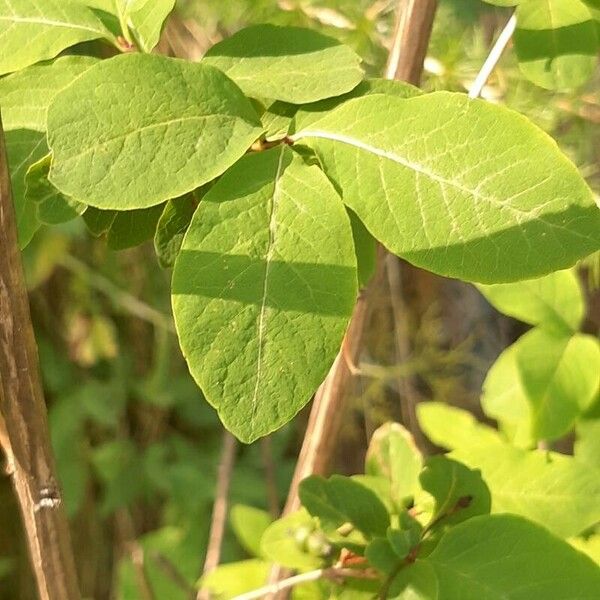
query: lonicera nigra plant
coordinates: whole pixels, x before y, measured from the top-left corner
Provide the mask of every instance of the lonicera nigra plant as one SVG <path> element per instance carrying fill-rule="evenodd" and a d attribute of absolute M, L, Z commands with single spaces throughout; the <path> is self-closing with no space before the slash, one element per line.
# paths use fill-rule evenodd
<path fill-rule="evenodd" d="M 518 113 L 454 92 L 425 93 L 407 84 L 366 78 L 353 50 L 313 30 L 265 25 L 250 27 L 215 45 L 199 63 L 151 54 L 174 0 L 0 0 L 0 95 L 21 244 L 25 247 L 41 224 L 57 224 L 82 216 L 93 234 L 105 234 L 112 249 L 131 247 L 153 236 L 160 265 L 172 269 L 172 305 L 181 347 L 193 376 L 227 428 L 248 444 L 286 424 L 310 399 L 337 355 L 376 241 L 407 261 L 438 274 L 476 283 L 493 305 L 535 327 L 502 355 L 488 376 L 482 402 L 487 414 L 500 422 L 500 431 L 478 424 L 462 411 L 430 403 L 419 414 L 425 433 L 452 454 L 425 459 L 416 449 L 409 433 L 394 423 L 379 429 L 371 442 L 364 476 L 306 479 L 300 488 L 303 510 L 254 532 L 257 559 L 219 569 L 202 583 L 225 598 L 248 591 L 250 582 L 263 582 L 273 563 L 306 572 L 307 597 L 462 599 L 596 598 L 600 589 L 600 569 L 564 540 L 590 531 L 600 520 L 600 486 L 578 459 L 533 449 L 569 433 L 598 398 L 598 341 L 579 333 L 584 303 L 574 275 L 565 270 L 600 248 L 600 212 L 589 187 L 552 139 Z M 542 69 L 524 35 L 537 24 L 536 0 L 520 2 L 517 48 L 528 69 Z M 75 44 L 104 39 L 121 54 L 103 60 L 79 54 L 56 56 Z M 555 487 L 574 502 L 559 507 Z"/>

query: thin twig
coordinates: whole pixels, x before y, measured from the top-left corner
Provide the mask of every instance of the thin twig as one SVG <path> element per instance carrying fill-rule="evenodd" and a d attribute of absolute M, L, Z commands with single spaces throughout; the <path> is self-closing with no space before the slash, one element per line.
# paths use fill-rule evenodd
<path fill-rule="evenodd" d="M 215 569 L 219 564 L 227 517 L 229 490 L 234 463 L 237 443 L 235 437 L 226 430 L 223 437 L 222 451 L 218 469 L 216 488 L 207 549 L 203 572 L 204 576 Z M 197 595 L 197 600 L 205 600 L 208 596 L 206 590 L 200 589 Z"/>
<path fill-rule="evenodd" d="M 76 600 L 80 598 L 66 515 L 63 507 L 54 458 L 51 447 L 46 409 L 39 368 L 38 352 L 34 335 L 19 247 L 4 134 L 0 119 L 0 409 L 4 422 L 5 449 L 8 464 L 12 471 L 12 481 L 23 520 L 31 562 L 40 600 Z"/>
<path fill-rule="evenodd" d="M 352 569 L 336 567 L 330 568 L 323 568 L 293 576 L 252 591 L 234 597 L 233 600 L 256 600 L 294 587 L 298 585 L 321 579 L 328 579 L 338 581 L 348 578 L 373 579 L 377 576 L 369 572 Z"/>
<path fill-rule="evenodd" d="M 473 99 L 480 96 L 490 76 L 497 66 L 515 31 L 517 22 L 515 13 L 513 14 L 508 21 L 491 50 L 471 87 L 469 93 L 469 97 Z"/>

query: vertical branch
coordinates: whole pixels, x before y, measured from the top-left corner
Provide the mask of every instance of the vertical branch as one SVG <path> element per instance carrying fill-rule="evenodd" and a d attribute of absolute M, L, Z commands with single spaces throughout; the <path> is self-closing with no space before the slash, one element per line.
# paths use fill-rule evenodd
<path fill-rule="evenodd" d="M 235 437 L 226 430 L 223 437 L 223 445 L 218 469 L 216 490 L 206 555 L 203 571 L 204 576 L 218 567 L 220 560 L 222 544 L 226 525 L 229 491 L 237 444 Z M 197 600 L 204 600 L 209 596 L 201 589 L 197 595 Z"/>
<path fill-rule="evenodd" d="M 0 411 L 4 419 L 6 444 L 4 449 L 23 520 L 34 575 L 41 600 L 75 600 L 80 599 L 66 516 L 63 509 L 50 442 L 46 410 L 39 370 L 37 347 L 35 341 L 17 238 L 16 225 L 3 129 L 0 121 L 0 401 Z"/>
<path fill-rule="evenodd" d="M 386 79 L 396 79 L 419 85 L 432 28 L 437 4 L 436 0 L 401 0 L 402 7 L 397 16 L 396 27 L 385 73 Z M 384 266 L 388 282 L 393 321 L 396 361 L 401 365 L 409 360 L 411 350 L 409 341 L 408 308 L 404 299 L 403 271 L 401 260 L 392 254 L 387 254 Z M 419 448 L 425 445 L 416 414 L 416 408 L 419 398 L 413 379 L 410 374 L 406 374 L 398 379 L 398 388 L 401 400 L 402 417 L 404 424 L 412 433 Z"/>
<path fill-rule="evenodd" d="M 314 399 L 303 443 L 283 514 L 288 514 L 299 508 L 298 487 L 301 480 L 312 474 L 326 474 L 331 459 L 343 417 L 343 400 L 349 384 L 354 375 L 353 366 L 358 360 L 376 289 L 381 285 L 385 273 L 386 251 L 380 246 L 378 252 L 377 270 L 367 289 L 363 291 L 359 297 L 340 351 L 327 377 L 318 390 Z M 437 4 L 436 0 L 400 0 L 397 25 L 387 71 L 393 68 L 392 76 L 414 83 L 419 82 Z M 271 584 L 278 582 L 284 570 L 274 567 L 269 579 Z"/>

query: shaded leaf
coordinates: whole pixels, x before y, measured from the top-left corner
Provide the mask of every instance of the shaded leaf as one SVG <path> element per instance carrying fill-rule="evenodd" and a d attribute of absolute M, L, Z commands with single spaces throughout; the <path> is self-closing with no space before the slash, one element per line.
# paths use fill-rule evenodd
<path fill-rule="evenodd" d="M 247 156 L 226 173 L 204 197 L 196 212 L 175 265 L 172 288 L 174 313 L 181 346 L 191 371 L 211 404 L 217 409 L 224 424 L 243 441 L 250 442 L 276 429 L 288 421 L 307 403 L 334 360 L 355 302 L 357 286 L 355 258 L 350 226 L 343 204 L 326 178 L 316 167 L 308 166 L 288 148 L 281 147 Z"/>
<path fill-rule="evenodd" d="M 369 538 L 376 536 L 385 537 L 389 523 L 389 516 L 384 505 L 373 492 L 356 481 L 347 477 L 333 475 L 328 479 L 318 476 L 311 476 L 303 480 L 300 485 L 299 494 L 301 502 L 311 515 L 319 518 L 321 525 L 326 532 L 334 532 L 343 525 L 350 524 Z"/>
<path fill-rule="evenodd" d="M 412 580 L 412 570 L 416 570 L 419 581 L 425 572 L 421 564 L 427 564 L 435 573 L 439 586 L 436 591 L 428 586 L 422 587 L 412 598 L 424 600 L 498 600 L 506 598 L 517 600 L 529 600 L 536 598 L 547 600 L 572 600 L 576 598 L 594 598 L 600 586 L 600 569 L 588 558 L 578 552 L 543 528 L 517 516 L 509 515 L 478 516 L 449 530 L 429 556 L 417 562 L 415 567 L 408 567 L 400 577 L 403 585 Z M 391 596 L 406 599 L 412 596 Z"/>

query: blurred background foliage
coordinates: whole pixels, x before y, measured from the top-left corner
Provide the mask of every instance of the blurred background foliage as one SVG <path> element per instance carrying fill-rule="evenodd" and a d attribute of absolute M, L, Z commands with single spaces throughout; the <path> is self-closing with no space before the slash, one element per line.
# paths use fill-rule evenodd
<path fill-rule="evenodd" d="M 174 335 L 169 303 L 169 272 L 160 268 L 150 243 L 118 253 L 108 249 L 105 240 L 91 235 L 80 218 L 65 225 L 40 230 L 24 255 L 58 466 L 71 523 L 82 590 L 86 598 L 136 600 L 192 598 L 203 563 L 223 434 L 219 421 L 188 374 Z M 499 353 L 523 332 L 524 326 L 496 313 L 472 286 L 448 281 L 429 290 L 402 288 L 403 323 L 394 322 L 390 294 L 383 290 L 356 381 L 348 401 L 344 428 L 338 444 L 337 471 L 348 473 L 361 471 L 368 438 L 374 429 L 388 419 L 401 420 L 402 382 L 409 380 L 415 398 L 437 400 L 470 409 L 481 417 L 479 398 L 484 375 Z M 396 0 L 179 0 L 177 10 L 166 25 L 160 51 L 197 60 L 214 43 L 249 24 L 265 22 L 312 27 L 339 38 L 362 54 L 369 75 L 381 75 L 393 26 Z M 600 190 L 600 100 L 597 76 L 576 93 L 555 93 L 536 87 L 521 76 L 514 55 L 509 50 L 484 91 L 485 98 L 521 111 L 554 137 L 596 190 Z M 492 7 L 475 0 L 441 0 L 425 69 L 424 88 L 466 91 L 511 11 Z M 262 443 L 238 448 L 230 501 L 276 513 L 284 502 L 306 421 L 306 410 L 294 422 Z M 7 478 L 0 478 L 0 600 L 35 598 L 17 511 Z M 600 261 L 594 256 L 581 268 L 590 301 L 585 331 L 597 335 L 600 328 Z M 243 526 L 228 527 L 222 562 L 246 558 Z M 407 337 L 411 355 L 400 364 L 394 348 L 397 334 Z M 96 52 L 90 43 L 81 52 Z"/>

